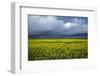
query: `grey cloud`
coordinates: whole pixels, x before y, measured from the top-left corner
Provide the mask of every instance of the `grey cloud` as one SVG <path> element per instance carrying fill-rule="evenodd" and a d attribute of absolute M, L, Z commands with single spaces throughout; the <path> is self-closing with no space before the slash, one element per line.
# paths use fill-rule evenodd
<path fill-rule="evenodd" d="M 51 34 L 56 35 L 54 34 L 59 35 L 70 35 L 80 33 L 87 33 L 88 29 L 88 26 L 86 25 L 82 25 L 75 23 L 69 23 L 67 27 L 67 21 L 65 24 L 63 20 L 59 20 L 54 16 L 29 16 L 29 20 L 27 21 L 29 21 L 29 25 L 27 26 L 29 27 L 28 30 L 29 34 L 32 35 L 36 35 L 46 32 L 44 33 L 48 32 L 46 33 Z M 65 26 L 66 24 L 66 28 Z"/>
<path fill-rule="evenodd" d="M 75 34 L 79 33 L 77 34 L 82 33 L 87 33 L 88 29 L 88 26 L 86 25 L 77 25 L 79 26 L 74 26 L 68 29 L 66 29 L 62 30 L 62 33 L 60 34 L 66 35 L 70 35 Z"/>
<path fill-rule="evenodd" d="M 28 28 L 29 32 L 28 30 L 29 34 L 37 34 L 47 31 L 51 31 L 59 28 L 63 26 L 64 22 L 60 20 L 57 20 L 56 17 L 48 16 L 29 16 L 29 23 L 28 27 L 30 28 Z"/>

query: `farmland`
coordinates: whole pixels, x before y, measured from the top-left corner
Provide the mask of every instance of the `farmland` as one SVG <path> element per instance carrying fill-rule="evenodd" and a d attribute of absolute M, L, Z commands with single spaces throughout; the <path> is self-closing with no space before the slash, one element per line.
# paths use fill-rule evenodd
<path fill-rule="evenodd" d="M 64 59 L 77 59 L 84 58 L 88 58 L 88 40 L 86 39 L 70 38 L 66 39 L 68 38 L 61 39 L 61 38 L 56 39 L 58 38 L 53 38 L 49 39 L 51 38 L 45 39 L 46 38 L 43 38 L 39 39 L 28 39 L 28 59 L 29 61 L 36 60 L 49 60 Z"/>

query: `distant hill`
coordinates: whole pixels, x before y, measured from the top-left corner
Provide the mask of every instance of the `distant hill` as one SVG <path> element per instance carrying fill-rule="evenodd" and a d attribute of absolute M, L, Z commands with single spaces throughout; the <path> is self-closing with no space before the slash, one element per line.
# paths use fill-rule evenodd
<path fill-rule="evenodd" d="M 52 35 L 44 34 L 34 35 L 30 35 L 27 37 L 32 38 L 88 38 L 88 34 L 86 33 L 80 33 L 78 34 L 66 35 Z"/>

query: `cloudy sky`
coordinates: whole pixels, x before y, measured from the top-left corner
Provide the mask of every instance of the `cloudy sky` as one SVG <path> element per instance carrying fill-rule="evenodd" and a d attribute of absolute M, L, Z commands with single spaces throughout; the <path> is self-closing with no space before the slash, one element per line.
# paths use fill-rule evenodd
<path fill-rule="evenodd" d="M 69 16 L 46 16 L 42 15 L 38 16 L 34 15 L 29 15 L 28 18 L 28 34 L 31 35 L 35 36 L 36 35 L 42 35 L 40 34 L 44 35 L 42 34 L 49 35 L 60 35 L 58 36 L 63 35 L 70 35 L 83 33 L 87 33 L 88 29 L 88 17 L 83 17 Z"/>

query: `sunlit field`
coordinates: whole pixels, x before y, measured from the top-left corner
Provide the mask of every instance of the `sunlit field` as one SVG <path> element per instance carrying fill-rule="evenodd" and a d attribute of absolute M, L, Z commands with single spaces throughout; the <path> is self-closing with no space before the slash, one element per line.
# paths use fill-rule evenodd
<path fill-rule="evenodd" d="M 56 38 L 52 39 L 54 38 L 48 39 L 44 39 L 40 38 L 42 39 L 28 39 L 28 59 L 29 61 L 36 60 L 49 60 L 64 59 L 77 59 L 88 58 L 88 40 L 86 39 L 76 39 L 78 38 L 74 39 L 76 38 L 62 39 L 59 38 L 57 39 L 58 38 L 54 39 Z"/>

